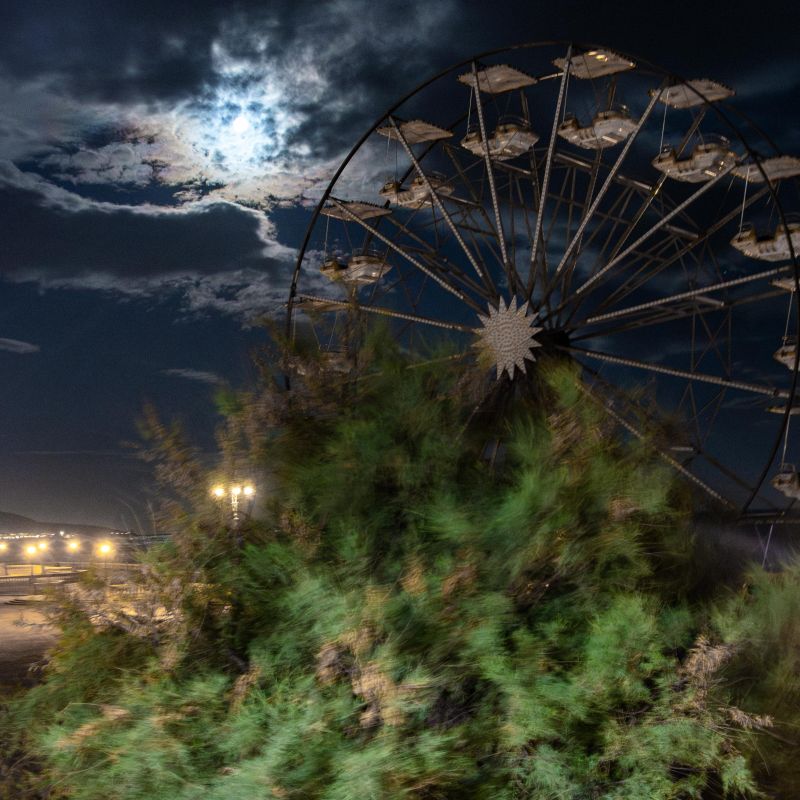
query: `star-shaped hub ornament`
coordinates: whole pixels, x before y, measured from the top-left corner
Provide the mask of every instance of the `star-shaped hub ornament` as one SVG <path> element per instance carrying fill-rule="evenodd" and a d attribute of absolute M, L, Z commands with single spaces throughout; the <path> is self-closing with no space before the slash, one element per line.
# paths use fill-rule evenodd
<path fill-rule="evenodd" d="M 497 308 L 489 304 L 488 315 L 478 315 L 482 324 L 481 328 L 475 329 L 479 340 L 474 344 L 491 359 L 496 366 L 498 380 L 505 371 L 512 380 L 517 369 L 526 374 L 525 360 L 535 361 L 533 349 L 542 345 L 534 338 L 543 328 L 534 326 L 538 315 L 529 313 L 527 300 L 518 307 L 516 297 L 512 298 L 509 304 L 501 297 Z"/>

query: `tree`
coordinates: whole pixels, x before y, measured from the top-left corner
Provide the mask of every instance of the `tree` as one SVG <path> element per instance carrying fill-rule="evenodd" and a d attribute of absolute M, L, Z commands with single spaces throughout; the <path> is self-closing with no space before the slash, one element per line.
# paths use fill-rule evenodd
<path fill-rule="evenodd" d="M 794 662 L 746 678 L 765 698 L 754 705 L 735 683 L 753 663 L 760 577 L 748 597 L 712 607 L 692 599 L 686 582 L 694 547 L 687 521 L 687 499 L 644 443 L 614 443 L 602 414 L 566 364 L 541 364 L 532 404 L 519 403 L 488 425 L 465 398 L 470 379 L 456 368 L 411 364 L 379 334 L 365 347 L 359 380 L 312 365 L 290 395 L 278 391 L 267 374 L 260 390 L 226 399 L 227 423 L 219 435 L 226 457 L 251 458 L 268 466 L 274 492 L 265 518 L 247 523 L 240 552 L 203 497 L 205 486 L 177 433 L 151 418 L 152 456 L 173 483 L 173 541 L 150 557 L 146 588 L 160 598 L 171 624 L 155 636 L 98 622 L 74 605 L 62 613 L 64 636 L 42 683 L 21 699 L 15 713 L 31 748 L 44 760 L 47 785 L 75 800 L 293 797 L 324 800 L 352 798 L 661 798 L 758 796 L 752 758 L 776 714 L 774 686 Z M 770 738 L 774 764 L 791 760 L 780 739 Z M 797 602 L 796 584 L 786 580 L 784 608 Z M 783 629 L 774 628 L 770 642 L 775 647 Z"/>

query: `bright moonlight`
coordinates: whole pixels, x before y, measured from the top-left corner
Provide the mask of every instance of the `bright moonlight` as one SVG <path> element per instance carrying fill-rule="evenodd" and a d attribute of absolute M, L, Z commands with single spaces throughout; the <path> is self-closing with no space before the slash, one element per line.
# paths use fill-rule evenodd
<path fill-rule="evenodd" d="M 251 125 L 250 121 L 243 115 L 239 115 L 231 122 L 231 128 L 235 133 L 242 134 L 246 132 L 250 129 Z"/>

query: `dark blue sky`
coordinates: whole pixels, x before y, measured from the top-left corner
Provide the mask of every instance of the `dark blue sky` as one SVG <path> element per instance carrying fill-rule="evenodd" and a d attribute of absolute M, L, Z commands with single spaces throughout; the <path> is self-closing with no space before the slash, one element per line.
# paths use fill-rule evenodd
<path fill-rule="evenodd" d="M 183 418 L 202 446 L 210 448 L 214 422 L 212 396 L 216 381 L 240 384 L 248 380 L 250 350 L 264 339 L 249 323 L 255 316 L 280 313 L 309 205 L 349 147 L 384 108 L 430 74 L 479 51 L 527 40 L 562 39 L 602 43 L 643 57 L 685 76 L 718 78 L 737 89 L 737 105 L 756 118 L 786 152 L 800 152 L 800 58 L 797 54 L 798 13 L 796 4 L 649 3 L 382 1 L 218 3 L 76 2 L 59 4 L 13 0 L 5 6 L 0 42 L 0 510 L 60 521 L 129 525 L 148 490 L 147 472 L 123 444 L 136 438 L 135 421 L 145 400 Z"/>

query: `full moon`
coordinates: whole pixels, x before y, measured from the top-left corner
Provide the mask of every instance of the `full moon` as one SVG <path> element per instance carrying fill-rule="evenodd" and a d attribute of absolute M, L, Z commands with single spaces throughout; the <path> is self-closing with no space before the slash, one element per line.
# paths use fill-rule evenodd
<path fill-rule="evenodd" d="M 236 133 L 240 134 L 244 133 L 250 129 L 251 125 L 248 119 L 243 115 L 239 115 L 232 121 L 231 125 L 231 129 Z"/>

